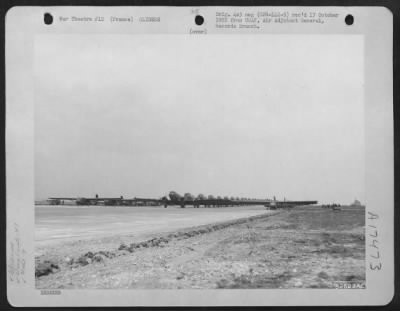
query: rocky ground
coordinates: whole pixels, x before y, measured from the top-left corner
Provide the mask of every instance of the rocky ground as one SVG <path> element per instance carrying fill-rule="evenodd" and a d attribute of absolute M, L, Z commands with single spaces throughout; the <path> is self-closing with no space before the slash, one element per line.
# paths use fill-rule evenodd
<path fill-rule="evenodd" d="M 115 240 L 99 240 L 77 244 L 69 244 L 59 248 L 51 248 L 36 257 L 36 287 L 41 289 L 112 288 L 168 289 L 189 288 L 211 289 L 216 288 L 331 288 L 335 286 L 335 282 L 348 281 L 365 285 L 365 210 L 361 208 L 344 208 L 337 210 L 315 207 L 289 209 L 244 219 L 197 227 L 150 237 L 142 241 L 135 241 L 133 237 L 125 237 Z"/>

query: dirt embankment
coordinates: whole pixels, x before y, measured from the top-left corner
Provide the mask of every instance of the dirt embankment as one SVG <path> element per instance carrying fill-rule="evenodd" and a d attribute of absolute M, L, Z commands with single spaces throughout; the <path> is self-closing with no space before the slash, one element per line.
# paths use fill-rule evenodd
<path fill-rule="evenodd" d="M 365 274 L 364 209 L 347 209 L 336 211 L 319 208 L 296 208 L 291 210 L 285 210 L 273 215 L 269 214 L 217 224 L 193 228 L 163 235 L 143 241 L 117 244 L 113 250 L 89 251 L 80 255 L 67 257 L 54 254 L 51 258 L 42 255 L 36 259 L 37 288 L 276 288 L 314 287 L 319 288 L 334 287 L 336 281 L 348 281 L 365 283 Z"/>
<path fill-rule="evenodd" d="M 81 241 L 69 243 L 65 243 L 60 246 L 51 247 L 44 255 L 36 256 L 35 265 L 35 277 L 39 277 L 45 275 L 58 272 L 63 266 L 67 265 L 67 268 L 76 268 L 79 266 L 85 266 L 92 263 L 103 262 L 107 258 L 112 258 L 125 255 L 144 248 L 159 247 L 163 247 L 173 239 L 181 240 L 193 237 L 200 234 L 208 233 L 226 228 L 230 226 L 236 225 L 262 218 L 268 217 L 278 212 L 272 212 L 264 214 L 228 221 L 188 228 L 169 233 L 160 234 L 156 237 L 148 239 L 143 239 L 139 241 L 131 243 L 127 242 L 131 237 L 127 236 L 120 240 L 113 237 L 111 239 L 105 238 L 98 240 L 93 240 Z M 119 244 L 118 249 L 110 250 L 105 250 L 105 246 L 110 248 L 110 243 Z M 83 255 L 82 249 L 88 250 Z M 100 248 L 96 250 L 96 246 Z"/>

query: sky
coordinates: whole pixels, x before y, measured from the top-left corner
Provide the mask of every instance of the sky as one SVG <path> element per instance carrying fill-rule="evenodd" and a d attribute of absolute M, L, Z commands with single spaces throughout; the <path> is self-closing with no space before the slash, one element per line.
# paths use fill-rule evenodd
<path fill-rule="evenodd" d="M 258 198 L 270 198 L 300 200 L 317 200 L 324 203 L 350 203 L 357 199 L 365 202 L 365 173 L 363 79 L 363 37 L 356 35 L 214 35 L 200 36 L 178 35 L 103 35 L 87 34 L 61 35 L 37 35 L 35 42 L 35 199 L 61 196 L 68 197 L 118 196 L 159 198 L 171 191 Z"/>

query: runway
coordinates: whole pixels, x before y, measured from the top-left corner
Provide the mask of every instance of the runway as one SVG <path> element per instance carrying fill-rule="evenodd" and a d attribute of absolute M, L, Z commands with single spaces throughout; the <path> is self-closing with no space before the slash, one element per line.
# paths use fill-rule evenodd
<path fill-rule="evenodd" d="M 65 207 L 55 206 L 35 206 L 35 241 L 37 246 L 43 246 L 60 242 L 89 239 L 128 234 L 138 235 L 163 232 L 195 226 L 253 216 L 270 212 L 262 206 L 243 206 L 237 207 L 203 208 L 196 209 L 189 207 L 184 209 L 172 206 L 167 208 L 159 207 L 119 207 L 115 206 L 111 207 L 97 206 L 80 207 L 72 206 Z"/>

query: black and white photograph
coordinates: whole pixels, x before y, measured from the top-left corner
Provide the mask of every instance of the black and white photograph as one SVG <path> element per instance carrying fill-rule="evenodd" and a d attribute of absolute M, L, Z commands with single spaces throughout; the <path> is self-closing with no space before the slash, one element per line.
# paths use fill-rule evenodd
<path fill-rule="evenodd" d="M 40 304 L 51 305 L 60 299 L 71 302 L 76 292 L 87 305 L 106 305 L 105 296 L 111 293 L 110 299 L 157 289 L 157 300 L 142 299 L 138 304 L 184 304 L 184 290 L 213 290 L 223 298 L 210 303 L 223 304 L 237 290 L 249 297 L 274 290 L 290 293 L 306 293 L 315 304 L 315 293 L 324 293 L 327 303 L 341 304 L 330 295 L 333 291 L 345 293 L 354 304 L 374 288 L 370 274 L 390 273 L 389 226 L 392 186 L 390 178 L 391 162 L 384 161 L 391 151 L 389 103 L 385 81 L 372 88 L 371 80 L 379 78 L 380 70 L 371 73 L 371 68 L 388 68 L 373 61 L 371 43 L 376 38 L 364 34 L 368 9 L 352 10 L 321 8 L 296 9 L 270 8 L 145 8 L 125 14 L 122 9 L 100 8 L 93 11 L 89 8 L 41 9 L 37 14 L 21 12 L 42 18 L 26 36 L 28 56 L 24 63 L 16 63 L 23 51 L 9 55 L 12 73 L 27 67 L 26 91 L 10 92 L 9 150 L 19 155 L 8 163 L 9 172 L 20 162 L 32 169 L 9 176 L 9 210 L 15 206 L 8 220 L 9 283 L 18 286 L 30 283 Z M 307 296 L 298 296 L 292 301 L 307 304 Z M 18 75 L 10 75 L 10 85 L 16 85 Z M 20 35 L 12 23 L 8 31 Z M 377 10 L 376 19 L 387 13 Z M 27 194 L 19 199 L 20 188 Z M 26 220 L 20 221 L 26 207 Z M 273 303 L 261 298 L 262 304 Z"/>
<path fill-rule="evenodd" d="M 363 81 L 363 37 L 284 36 L 253 36 L 244 40 L 239 36 L 184 41 L 175 36 L 71 36 L 40 36 L 35 43 L 35 201 L 35 219 L 36 283 L 38 288 L 202 288 L 333 288 L 347 285 L 365 287 L 365 225 Z"/>

